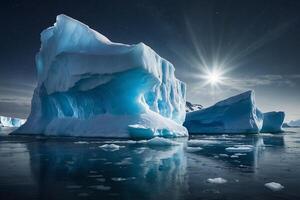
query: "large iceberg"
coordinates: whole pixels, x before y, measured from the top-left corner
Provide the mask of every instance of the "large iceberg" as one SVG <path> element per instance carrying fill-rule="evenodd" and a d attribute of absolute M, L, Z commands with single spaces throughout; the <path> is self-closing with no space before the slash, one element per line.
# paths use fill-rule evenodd
<path fill-rule="evenodd" d="M 263 114 L 263 125 L 261 131 L 261 132 L 266 133 L 272 133 L 281 132 L 283 131 L 282 126 L 284 121 L 285 115 L 285 113 L 281 111 L 277 112 L 268 112 Z"/>
<path fill-rule="evenodd" d="M 31 113 L 26 123 L 14 133 L 18 133 L 75 136 L 114 137 L 143 137 L 164 136 L 168 137 L 188 135 L 186 128 L 181 125 L 185 119 L 186 85 L 175 77 L 174 73 L 175 69 L 172 64 L 158 55 L 154 50 L 142 43 L 131 45 L 111 42 L 109 39 L 82 23 L 65 15 L 58 15 L 54 26 L 48 28 L 41 33 L 41 48 L 36 57 L 36 62 L 38 77 L 38 84 L 33 94 Z"/>
<path fill-rule="evenodd" d="M 24 119 L 9 117 L 4 116 L 0 116 L 0 126 L 9 127 L 19 127 L 24 124 L 26 120 Z"/>
<path fill-rule="evenodd" d="M 261 130 L 263 121 L 263 114 L 256 106 L 254 98 L 254 91 L 247 91 L 247 92 L 231 97 L 225 100 L 221 101 L 210 107 L 206 108 L 196 111 L 187 113 L 186 119 L 183 125 L 188 129 L 189 133 L 195 134 L 200 133 L 257 133 Z"/>

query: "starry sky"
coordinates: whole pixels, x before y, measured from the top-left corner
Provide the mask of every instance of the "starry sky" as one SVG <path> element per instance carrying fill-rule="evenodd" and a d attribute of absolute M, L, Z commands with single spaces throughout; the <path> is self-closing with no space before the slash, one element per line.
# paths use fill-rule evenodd
<path fill-rule="evenodd" d="M 56 0 L 48 1 L 31 1 L 11 0 L 1 3 L 0 12 L 1 19 L 0 48 L 0 115 L 20 117 L 27 117 L 30 111 L 30 102 L 37 79 L 35 65 L 35 55 L 38 51 L 40 46 L 40 31 L 54 24 L 56 15 L 63 13 L 81 21 L 109 38 L 113 41 L 131 44 L 142 42 L 150 46 L 160 55 L 174 64 L 177 77 L 187 83 L 187 99 L 191 102 L 209 106 L 222 99 L 251 89 L 255 91 L 257 104 L 262 111 L 283 110 L 287 113 L 286 121 L 300 118 L 300 0 L 186 0 L 182 1 L 170 0 L 96 0 L 74 1 L 69 0 L 61 1 Z M 221 68 L 226 82 L 215 87 L 204 85 L 204 81 L 201 77 L 204 68 L 212 68 L 216 66 Z"/>

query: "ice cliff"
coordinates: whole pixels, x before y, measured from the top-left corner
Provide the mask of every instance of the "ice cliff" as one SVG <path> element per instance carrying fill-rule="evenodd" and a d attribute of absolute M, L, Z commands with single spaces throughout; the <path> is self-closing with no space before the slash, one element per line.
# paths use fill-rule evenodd
<path fill-rule="evenodd" d="M 285 113 L 281 111 L 279 112 L 268 112 L 263 114 L 263 125 L 261 131 L 261 132 L 266 133 L 272 133 L 281 132 L 283 131 L 282 126 L 284 121 L 285 115 Z"/>
<path fill-rule="evenodd" d="M 26 123 L 14 133 L 22 133 L 73 136 L 120 137 L 187 136 L 187 129 L 181 125 L 185 119 L 186 85 L 175 77 L 174 73 L 175 69 L 172 64 L 158 55 L 154 50 L 142 43 L 131 45 L 111 42 L 109 39 L 82 23 L 65 15 L 58 15 L 54 26 L 48 28 L 41 33 L 41 47 L 39 52 L 36 56 L 36 64 L 38 76 L 38 84 L 33 94 L 31 113 Z"/>
<path fill-rule="evenodd" d="M 4 116 L 0 116 L 0 126 L 9 127 L 19 127 L 24 124 L 26 120 L 24 119 L 9 117 Z"/>
<path fill-rule="evenodd" d="M 247 92 L 231 97 L 225 100 L 221 101 L 210 107 L 206 108 L 196 111 L 187 113 L 186 120 L 183 125 L 188 129 L 189 133 L 195 134 L 200 133 L 257 133 L 261 130 L 263 121 L 263 115 L 260 110 L 256 107 L 254 93 L 253 91 L 247 91 Z"/>

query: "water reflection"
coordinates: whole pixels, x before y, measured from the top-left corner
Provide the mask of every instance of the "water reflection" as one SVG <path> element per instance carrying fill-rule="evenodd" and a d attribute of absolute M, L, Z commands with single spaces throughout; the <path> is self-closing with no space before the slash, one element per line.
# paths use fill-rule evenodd
<path fill-rule="evenodd" d="M 282 173 L 283 167 L 290 169 L 286 173 L 293 171 L 288 167 L 291 162 L 296 166 L 300 164 L 293 157 L 299 153 L 298 147 L 291 135 L 286 142 L 287 135 L 283 134 L 275 135 L 263 134 L 261 135 L 241 135 L 203 136 L 191 137 L 187 143 L 187 138 L 177 141 L 181 145 L 171 146 L 151 146 L 145 142 L 139 143 L 128 141 L 85 140 L 38 137 L 0 137 L 0 183 L 1 187 L 0 194 L 11 195 L 16 199 L 80 199 L 84 198 L 93 199 L 163 199 L 193 199 L 197 198 L 214 199 L 223 199 L 224 195 L 233 199 L 240 199 L 240 195 L 260 193 L 266 195 L 263 185 L 267 177 L 273 178 L 275 173 Z M 207 182 L 207 178 L 216 178 L 221 177 L 229 181 L 223 185 L 215 185 Z M 233 152 L 227 149 L 234 147 L 251 147 L 251 151 Z M 202 149 L 193 153 L 186 151 L 187 146 L 201 147 Z M 293 144 L 293 148 L 284 147 Z M 239 196 L 232 196 L 240 191 Z M 283 177 L 291 177 L 289 173 Z M 245 183 L 248 191 L 244 191 Z M 295 174 L 299 173 L 296 169 Z"/>
<path fill-rule="evenodd" d="M 186 159 L 185 159 L 182 145 L 176 146 L 152 148 L 146 145 L 140 144 L 117 144 L 123 147 L 116 151 L 109 151 L 98 148 L 102 143 L 88 143 L 76 144 L 72 142 L 65 143 L 53 141 L 51 142 L 28 144 L 28 149 L 30 153 L 30 157 L 31 169 L 39 187 L 39 198 L 54 197 L 58 193 L 62 195 L 58 198 L 73 198 L 83 196 L 95 197 L 100 195 L 105 199 L 114 198 L 117 196 L 121 196 L 127 199 L 154 199 L 158 195 L 173 199 L 178 199 L 185 189 L 184 175 L 186 171 Z"/>

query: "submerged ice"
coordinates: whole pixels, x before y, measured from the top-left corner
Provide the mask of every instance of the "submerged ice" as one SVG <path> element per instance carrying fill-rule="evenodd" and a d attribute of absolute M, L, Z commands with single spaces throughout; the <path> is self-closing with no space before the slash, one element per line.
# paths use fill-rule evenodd
<path fill-rule="evenodd" d="M 26 133 L 54 135 L 117 137 L 143 137 L 150 138 L 156 136 L 187 136 L 187 129 L 181 125 L 185 120 L 186 85 L 175 77 L 174 73 L 175 69 L 172 64 L 158 55 L 154 50 L 142 43 L 131 45 L 111 42 L 109 39 L 80 22 L 64 15 L 58 15 L 55 25 L 41 32 L 41 48 L 36 57 L 36 62 L 38 77 L 38 84 L 33 94 L 31 113 L 26 123 L 14 133 Z"/>
<path fill-rule="evenodd" d="M 263 121 L 263 115 L 261 111 L 256 107 L 253 91 L 247 91 L 247 92 L 231 97 L 225 100 L 221 101 L 210 107 L 196 111 L 187 113 L 186 119 L 183 125 L 188 128 L 189 133 L 195 133 L 193 134 L 202 133 L 257 133 L 261 130 Z"/>

